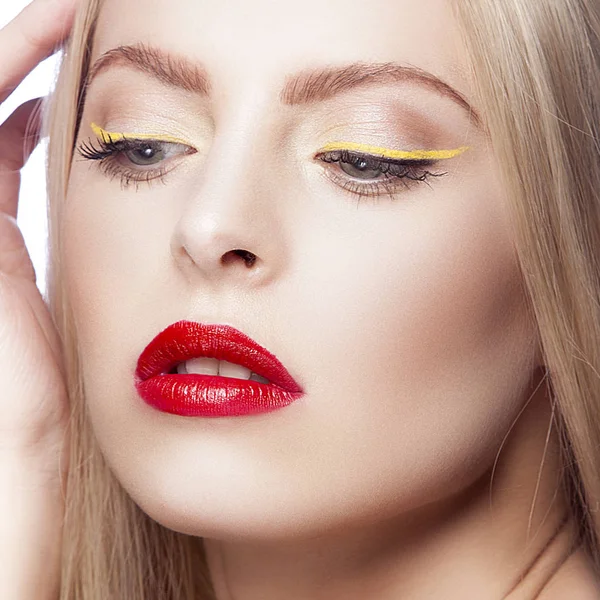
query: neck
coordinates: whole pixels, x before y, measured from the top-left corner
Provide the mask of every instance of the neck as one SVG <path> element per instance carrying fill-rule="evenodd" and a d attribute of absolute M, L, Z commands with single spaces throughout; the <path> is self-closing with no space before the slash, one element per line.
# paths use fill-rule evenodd
<path fill-rule="evenodd" d="M 309 539 L 280 541 L 227 541 L 203 539 L 217 600 L 357 600 L 372 597 L 381 600 L 408 598 L 412 600 L 465 598 L 527 600 L 535 598 L 576 545 L 576 529 L 568 514 L 568 503 L 559 478 L 560 468 L 559 442 L 545 386 L 534 394 L 505 440 L 497 459 L 484 476 L 455 496 L 399 515 L 385 522 L 362 524 Z"/>

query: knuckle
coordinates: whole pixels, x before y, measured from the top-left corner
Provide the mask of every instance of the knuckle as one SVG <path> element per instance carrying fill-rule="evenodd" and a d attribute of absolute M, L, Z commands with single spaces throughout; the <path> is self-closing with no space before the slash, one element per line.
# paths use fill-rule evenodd
<path fill-rule="evenodd" d="M 39 23 L 31 19 L 23 19 L 18 26 L 19 32 L 24 43 L 35 50 L 39 49 L 45 46 L 45 34 L 43 28 L 39 27 Z"/>
<path fill-rule="evenodd" d="M 7 174 L 11 174 L 20 171 L 23 165 L 21 161 L 13 157 L 9 157 L 0 155 L 0 176 Z"/>

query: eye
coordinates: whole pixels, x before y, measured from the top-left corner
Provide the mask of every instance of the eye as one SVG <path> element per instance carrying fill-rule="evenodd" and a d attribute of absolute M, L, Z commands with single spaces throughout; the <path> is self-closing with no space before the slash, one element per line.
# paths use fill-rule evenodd
<path fill-rule="evenodd" d="M 133 183 L 138 188 L 139 182 L 145 182 L 149 184 L 155 181 L 159 181 L 164 183 L 166 175 L 176 167 L 167 168 L 168 163 L 173 161 L 178 157 L 195 153 L 196 149 L 181 143 L 169 142 L 156 139 L 139 139 L 123 136 L 115 141 L 109 136 L 100 137 L 96 140 L 100 148 L 95 148 L 91 142 L 84 142 L 78 146 L 78 152 L 86 160 L 97 161 L 100 168 L 110 178 L 119 177 L 123 190 Z"/>
<path fill-rule="evenodd" d="M 315 158 L 321 161 L 336 166 L 327 169 L 325 174 L 336 184 L 355 195 L 362 196 L 375 196 L 388 195 L 392 200 L 401 188 L 408 189 L 412 184 L 425 183 L 429 185 L 429 178 L 444 176 L 446 172 L 435 172 L 429 169 L 437 164 L 437 160 L 425 159 L 391 159 L 345 150 L 332 150 L 318 153 Z"/>

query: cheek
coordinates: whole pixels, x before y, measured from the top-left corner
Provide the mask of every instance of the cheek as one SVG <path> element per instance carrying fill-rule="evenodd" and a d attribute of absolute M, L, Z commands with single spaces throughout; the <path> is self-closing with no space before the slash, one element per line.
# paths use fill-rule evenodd
<path fill-rule="evenodd" d="M 298 326 L 296 349 L 310 359 L 311 395 L 315 398 L 314 419 L 303 445 L 289 442 L 278 456 L 283 462 L 294 460 L 313 469 L 302 476 L 332 491 L 338 506 L 347 508 L 349 499 L 366 493 L 379 512 L 393 500 L 405 509 L 464 486 L 490 466 L 501 441 L 519 409 L 528 386 L 534 349 L 535 330 L 526 313 L 517 264 L 504 218 L 489 207 L 499 204 L 497 197 L 447 198 L 453 208 L 441 210 L 440 205 L 396 210 L 387 221 L 380 214 L 357 210 L 358 222 L 337 237 L 323 234 L 319 239 L 328 241 L 313 256 L 315 261 L 301 271 L 306 275 L 298 289 L 311 290 L 290 314 Z M 301 461 L 309 447 L 315 462 Z"/>

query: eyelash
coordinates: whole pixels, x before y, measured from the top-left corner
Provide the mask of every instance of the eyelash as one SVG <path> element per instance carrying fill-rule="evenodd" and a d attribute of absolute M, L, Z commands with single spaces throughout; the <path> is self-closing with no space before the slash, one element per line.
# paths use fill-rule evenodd
<path fill-rule="evenodd" d="M 413 184 L 422 182 L 430 185 L 428 179 L 432 177 L 438 177 L 448 174 L 444 172 L 432 172 L 423 167 L 430 167 L 436 164 L 436 160 L 416 159 L 395 160 L 346 150 L 336 150 L 317 154 L 316 158 L 326 163 L 337 163 L 339 171 L 341 163 L 349 164 L 356 168 L 379 171 L 386 177 L 382 180 L 366 182 L 352 178 L 347 173 L 340 177 L 337 173 L 326 172 L 326 176 L 339 186 L 355 195 L 369 197 L 388 195 L 392 199 L 399 190 L 401 184 L 407 189 Z"/>
<path fill-rule="evenodd" d="M 316 154 L 315 158 L 325 163 L 337 163 L 339 172 L 342 163 L 350 165 L 355 168 L 379 171 L 385 178 L 381 180 L 368 182 L 353 178 L 347 174 L 341 176 L 337 173 L 326 170 L 326 176 L 336 184 L 352 194 L 361 197 L 374 197 L 388 194 L 392 200 L 402 183 L 406 189 L 413 184 L 423 182 L 429 184 L 428 178 L 442 176 L 446 174 L 442 172 L 435 173 L 423 168 L 433 166 L 437 162 L 430 160 L 396 160 L 345 150 L 336 150 Z M 87 160 L 99 161 L 99 168 L 111 179 L 120 177 L 121 188 L 125 189 L 134 183 L 137 191 L 140 183 L 145 182 L 151 185 L 155 179 L 165 184 L 166 175 L 172 170 L 162 166 L 152 169 L 130 169 L 118 163 L 118 158 L 128 152 L 150 148 L 158 153 L 165 146 L 183 146 L 169 142 L 164 142 L 160 140 L 140 139 L 122 137 L 115 141 L 108 135 L 108 139 L 97 139 L 100 148 L 95 148 L 91 142 L 82 142 L 77 149 L 80 155 Z M 195 149 L 188 147 L 184 154 L 196 153 Z"/>
<path fill-rule="evenodd" d="M 99 148 L 95 148 L 91 142 L 82 142 L 77 149 L 80 155 L 86 160 L 99 161 L 99 167 L 111 180 L 120 177 L 121 188 L 125 189 L 134 183 L 137 191 L 140 183 L 145 182 L 151 185 L 155 179 L 165 184 L 166 175 L 173 169 L 168 169 L 164 166 L 151 169 L 130 169 L 118 163 L 118 158 L 128 152 L 150 148 L 156 152 L 158 152 L 167 146 L 183 146 L 183 144 L 176 144 L 172 142 L 164 142 L 159 140 L 127 138 L 123 137 L 115 141 L 109 134 L 106 139 L 96 138 Z M 184 154 L 191 154 L 197 151 L 188 146 Z"/>

